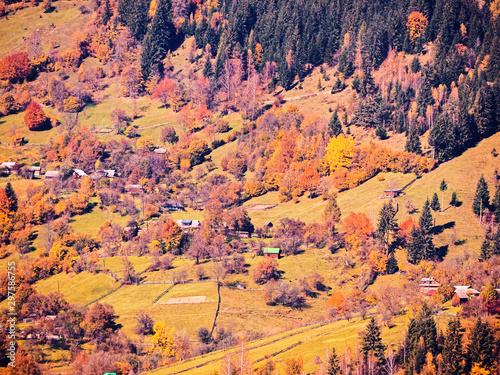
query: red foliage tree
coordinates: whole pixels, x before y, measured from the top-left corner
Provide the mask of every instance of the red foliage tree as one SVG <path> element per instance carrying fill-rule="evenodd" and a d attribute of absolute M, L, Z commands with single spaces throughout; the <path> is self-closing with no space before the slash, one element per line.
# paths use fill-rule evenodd
<path fill-rule="evenodd" d="M 0 79 L 5 80 L 12 82 L 17 82 L 22 81 L 27 78 L 30 74 L 32 70 L 30 62 L 28 56 L 25 52 L 21 52 L 6 56 L 0 60 Z"/>
<path fill-rule="evenodd" d="M 24 121 L 28 128 L 33 131 L 40 130 L 44 130 L 47 126 L 48 120 L 41 106 L 37 102 L 32 101 L 28 106 L 25 112 Z"/>

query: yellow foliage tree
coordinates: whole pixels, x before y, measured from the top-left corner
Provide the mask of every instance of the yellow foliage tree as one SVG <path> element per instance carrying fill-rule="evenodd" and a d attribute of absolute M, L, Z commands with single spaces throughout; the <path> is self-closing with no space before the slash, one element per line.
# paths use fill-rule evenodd
<path fill-rule="evenodd" d="M 424 32 L 428 24 L 427 18 L 421 13 L 417 11 L 413 11 L 409 16 L 406 25 L 410 34 L 410 39 L 413 44 Z"/>
<path fill-rule="evenodd" d="M 491 372 L 488 370 L 481 367 L 478 363 L 474 363 L 474 365 L 471 370 L 470 375 L 490 375 Z"/>
<path fill-rule="evenodd" d="M 354 139 L 350 136 L 347 137 L 341 134 L 336 137 L 331 138 L 328 145 L 326 149 L 326 158 L 328 163 L 330 167 L 330 172 L 334 172 L 337 170 L 344 168 L 349 168 L 352 162 L 353 157 L 355 152 L 355 148 Z"/>
<path fill-rule="evenodd" d="M 500 0 L 494 0 L 490 5 L 490 9 L 493 20 L 496 21 L 498 17 L 500 14 Z"/>
<path fill-rule="evenodd" d="M 378 273 L 383 273 L 386 271 L 387 265 L 387 256 L 384 254 L 378 251 L 372 251 L 369 255 L 369 259 L 373 270 Z"/>
<path fill-rule="evenodd" d="M 151 353 L 156 349 L 160 349 L 162 355 L 166 357 L 175 357 L 175 342 L 174 329 L 172 328 L 169 329 L 164 322 L 156 322 L 153 328 L 155 333 L 152 338 L 153 346 L 150 350 Z"/>
<path fill-rule="evenodd" d="M 154 147 L 154 143 L 151 137 L 147 136 L 142 136 L 144 137 L 140 137 L 137 141 L 137 148 L 139 149 L 148 148 L 150 149 Z"/>

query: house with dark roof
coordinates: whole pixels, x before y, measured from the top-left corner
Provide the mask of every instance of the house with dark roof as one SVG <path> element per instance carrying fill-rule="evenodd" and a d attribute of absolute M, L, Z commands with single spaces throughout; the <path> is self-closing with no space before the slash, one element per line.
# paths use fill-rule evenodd
<path fill-rule="evenodd" d="M 24 170 L 24 175 L 26 179 L 30 179 L 39 178 L 41 177 L 41 167 L 39 166 L 30 166 Z"/>
<path fill-rule="evenodd" d="M 264 257 L 266 258 L 279 259 L 281 250 L 279 249 L 281 248 L 265 248 L 263 249 Z"/>
<path fill-rule="evenodd" d="M 196 229 L 200 228 L 201 224 L 199 220 L 177 220 L 176 222 L 179 227 L 185 232 L 186 232 L 192 229 Z"/>
<path fill-rule="evenodd" d="M 182 202 L 175 200 L 166 200 L 162 205 L 161 207 L 163 211 L 184 211 L 184 206 L 182 203 Z"/>

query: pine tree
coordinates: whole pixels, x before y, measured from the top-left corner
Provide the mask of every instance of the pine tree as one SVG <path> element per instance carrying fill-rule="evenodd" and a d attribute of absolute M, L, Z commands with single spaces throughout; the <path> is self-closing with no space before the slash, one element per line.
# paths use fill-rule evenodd
<path fill-rule="evenodd" d="M 482 217 L 484 211 L 489 205 L 489 195 L 488 186 L 485 180 L 484 175 L 481 175 L 480 179 L 478 182 L 475 195 L 473 202 L 472 208 L 475 215 Z"/>
<path fill-rule="evenodd" d="M 457 196 L 457 194 L 458 193 L 454 192 L 453 191 L 450 203 L 450 205 L 454 207 L 458 205 L 459 204 Z"/>
<path fill-rule="evenodd" d="M 405 371 L 406 374 L 416 374 L 420 372 L 425 362 L 427 352 L 430 352 L 434 356 L 438 353 L 437 333 L 436 324 L 428 307 L 425 304 L 410 321 L 408 328 L 407 338 L 408 342 Z"/>
<path fill-rule="evenodd" d="M 104 4 L 103 5 L 102 18 L 102 22 L 105 26 L 108 23 L 112 16 L 113 15 L 112 10 L 110 5 L 109 0 L 105 0 Z"/>
<path fill-rule="evenodd" d="M 498 224 L 497 229 L 493 237 L 492 238 L 492 255 L 495 256 L 500 256 L 500 224 L 499 226 Z"/>
<path fill-rule="evenodd" d="M 175 36 L 175 28 L 172 22 L 172 9 L 171 0 L 159 0 L 158 4 L 151 26 L 144 39 L 143 46 L 143 50 L 141 56 L 141 67 L 144 80 L 149 77 L 152 71 L 152 67 L 160 64 L 162 59 L 164 59 L 168 51 L 172 49 Z"/>
<path fill-rule="evenodd" d="M 389 246 L 390 233 L 396 229 L 397 225 L 394 219 L 396 212 L 394 208 L 390 202 L 384 204 L 379 214 L 378 227 L 377 232 L 378 236 L 384 243 L 386 247 L 386 252 L 388 252 Z"/>
<path fill-rule="evenodd" d="M 377 324 L 374 318 L 371 318 L 362 337 L 361 349 L 364 355 L 365 361 L 370 353 L 377 359 L 377 367 L 381 369 L 385 361 L 384 353 L 386 348 L 382 341 L 381 337 L 380 328 Z"/>
<path fill-rule="evenodd" d="M 447 330 L 443 346 L 442 352 L 444 371 L 442 372 L 446 375 L 462 374 L 464 369 L 464 356 L 462 344 L 461 321 L 457 318 L 449 321 Z"/>
<path fill-rule="evenodd" d="M 467 354 L 468 362 L 466 371 L 469 372 L 474 363 L 478 363 L 480 367 L 491 371 L 494 361 L 494 338 L 491 326 L 487 321 L 482 321 L 481 317 L 479 317 L 471 330 L 469 344 L 467 348 Z"/>
<path fill-rule="evenodd" d="M 494 196 L 491 203 L 493 207 L 493 212 L 497 223 L 500 223 L 500 182 L 497 182 L 497 184 Z"/>
<path fill-rule="evenodd" d="M 398 263 L 393 253 L 392 252 L 387 261 L 386 270 L 387 274 L 394 274 L 399 271 L 399 268 Z"/>
<path fill-rule="evenodd" d="M 481 261 L 485 261 L 489 259 L 490 259 L 493 254 L 493 240 L 491 230 L 492 229 L 488 228 L 485 234 L 485 237 L 481 246 L 480 251 L 480 255 L 479 260 Z"/>
<path fill-rule="evenodd" d="M 413 264 L 417 264 L 421 260 L 423 259 L 422 250 L 424 240 L 423 235 L 421 228 L 413 227 L 410 233 L 410 236 L 407 242 L 407 258 L 409 262 Z"/>
<path fill-rule="evenodd" d="M 422 150 L 420 138 L 416 129 L 412 129 L 409 133 L 407 139 L 405 147 L 406 152 L 411 152 L 420 155 L 422 154 Z"/>
<path fill-rule="evenodd" d="M 434 212 L 434 226 L 435 228 L 436 217 L 437 213 L 441 208 L 438 197 L 436 193 L 434 193 L 431 203 L 430 207 Z"/>
<path fill-rule="evenodd" d="M 342 126 L 338 116 L 337 110 L 336 109 L 331 118 L 328 126 L 329 130 L 329 133 L 330 137 L 335 137 L 342 133 L 343 133 Z"/>
<path fill-rule="evenodd" d="M 329 375 L 339 375 L 342 373 L 341 370 L 338 356 L 337 356 L 335 348 L 333 348 L 330 357 L 329 357 L 327 366 L 327 370 L 326 374 Z"/>
<path fill-rule="evenodd" d="M 475 123 L 476 123 L 479 135 L 483 138 L 488 136 L 492 134 L 496 131 L 495 110 L 495 102 L 492 90 L 489 85 L 486 85 L 478 91 L 475 102 L 474 101 L 473 111 Z"/>
<path fill-rule="evenodd" d="M 9 211 L 12 212 L 16 212 L 18 208 L 18 201 L 17 196 L 10 182 L 6 183 L 5 192 L 6 194 L 9 199 L 10 203 Z"/>
<path fill-rule="evenodd" d="M 211 78 L 214 74 L 213 68 L 211 62 L 210 55 L 209 57 L 208 53 L 205 62 L 203 71 L 203 75 L 207 78 Z"/>
<path fill-rule="evenodd" d="M 427 199 L 423 206 L 422 213 L 419 219 L 419 225 L 424 234 L 429 234 L 433 225 L 433 221 L 431 213 L 430 204 L 429 199 Z"/>
<path fill-rule="evenodd" d="M 447 189 L 447 185 L 445 180 L 443 179 L 440 185 L 440 191 L 442 192 L 442 196 L 441 213 L 444 209 L 444 193 Z"/>
<path fill-rule="evenodd" d="M 418 111 L 420 116 L 425 116 L 426 112 L 428 106 L 436 104 L 432 94 L 432 90 L 434 79 L 435 72 L 433 68 L 426 64 L 422 73 L 423 78 L 422 78 L 417 94 L 417 98 Z"/>
<path fill-rule="evenodd" d="M 118 3 L 117 11 L 120 17 L 121 23 L 128 27 L 136 40 L 142 40 L 147 31 L 148 15 L 150 0 L 119 0 Z"/>

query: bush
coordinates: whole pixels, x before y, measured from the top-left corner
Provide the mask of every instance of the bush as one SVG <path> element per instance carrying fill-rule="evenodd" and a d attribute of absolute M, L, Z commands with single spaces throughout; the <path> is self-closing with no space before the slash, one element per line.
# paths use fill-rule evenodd
<path fill-rule="evenodd" d="M 30 130 L 35 131 L 43 130 L 48 129 L 49 125 L 48 119 L 43 111 L 42 107 L 36 102 L 32 101 L 28 106 L 25 112 L 24 119 L 25 124 L 27 125 Z"/>
<path fill-rule="evenodd" d="M 263 259 L 258 263 L 257 268 L 253 273 L 253 278 L 256 283 L 260 284 L 264 284 L 272 279 L 276 280 L 279 278 L 278 267 L 276 260 L 272 259 Z"/>

